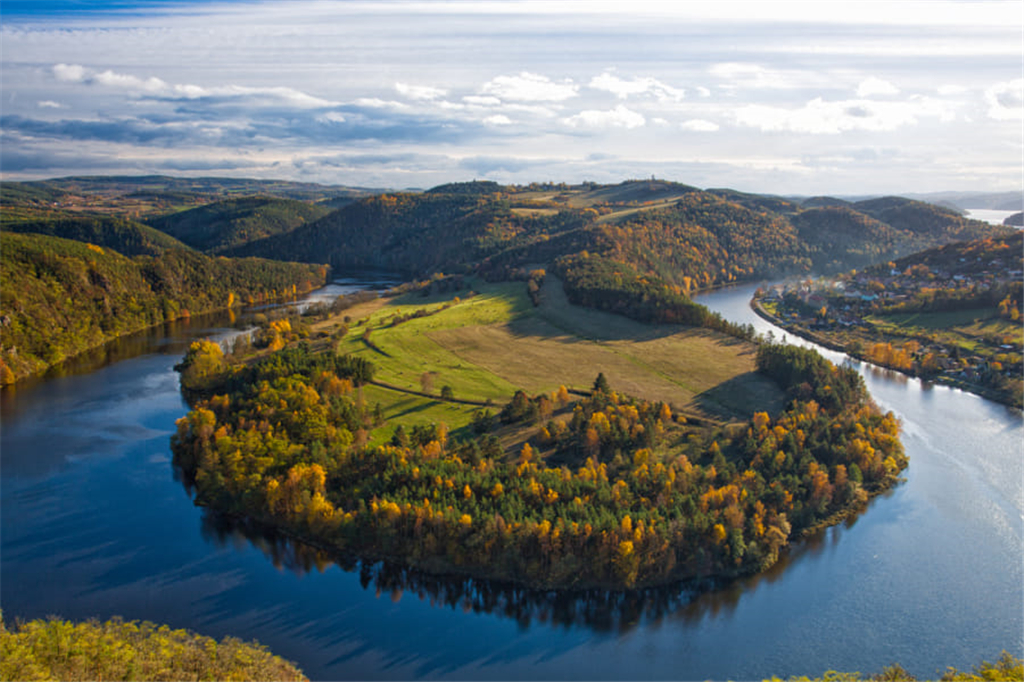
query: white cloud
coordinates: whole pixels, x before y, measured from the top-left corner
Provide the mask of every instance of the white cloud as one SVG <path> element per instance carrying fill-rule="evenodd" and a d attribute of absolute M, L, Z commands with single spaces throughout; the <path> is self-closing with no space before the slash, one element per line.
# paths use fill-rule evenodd
<path fill-rule="evenodd" d="M 490 125 L 501 126 L 508 125 L 512 124 L 512 120 L 504 115 L 499 114 L 484 118 L 484 123 Z"/>
<path fill-rule="evenodd" d="M 282 103 L 300 109 L 324 108 L 337 106 L 341 103 L 313 96 L 289 87 L 280 86 L 268 87 L 254 87 L 233 85 L 208 88 L 200 88 L 196 85 L 174 86 L 174 92 L 187 98 L 192 99 L 207 97 L 238 98 L 256 100 L 269 104 L 277 104 Z"/>
<path fill-rule="evenodd" d="M 396 109 L 401 110 L 410 108 L 408 104 L 392 100 L 385 100 L 378 98 L 357 98 L 354 103 L 358 106 L 367 108 L 386 109 Z"/>
<path fill-rule="evenodd" d="M 395 84 L 395 89 L 401 94 L 411 99 L 418 100 L 436 100 L 441 98 L 448 94 L 446 90 L 436 87 L 411 85 L 399 82 Z"/>
<path fill-rule="evenodd" d="M 625 99 L 632 95 L 650 95 L 661 101 L 681 101 L 684 97 L 685 91 L 665 84 L 651 77 L 637 78 L 626 80 L 608 72 L 604 72 L 600 75 L 592 78 L 589 84 L 590 88 L 613 93 L 620 99 Z"/>
<path fill-rule="evenodd" d="M 891 83 L 885 80 L 875 77 L 869 77 L 861 82 L 857 89 L 857 97 L 870 97 L 878 95 L 894 95 L 899 93 L 899 89 Z"/>
<path fill-rule="evenodd" d="M 171 88 L 167 83 L 158 78 L 154 78 L 143 79 L 130 75 L 117 73 L 109 70 L 91 76 L 92 81 L 104 86 L 122 88 L 132 90 L 139 90 L 151 93 L 162 93 L 167 91 Z"/>
<path fill-rule="evenodd" d="M 504 101 L 527 102 L 557 102 L 566 100 L 576 96 L 578 91 L 578 86 L 573 83 L 571 79 L 567 79 L 561 82 L 555 82 L 545 76 L 527 72 L 512 76 L 498 76 L 487 83 L 480 89 L 484 94 L 492 95 Z"/>
<path fill-rule="evenodd" d="M 284 104 L 301 109 L 333 107 L 340 103 L 313 96 L 290 87 L 281 86 L 259 87 L 231 85 L 207 87 L 191 84 L 170 84 L 157 77 L 143 78 L 110 70 L 98 72 L 80 65 L 57 64 L 51 69 L 57 79 L 66 82 L 75 82 L 131 91 L 137 95 L 177 99 L 201 99 L 206 98 L 245 99 L 252 103 Z"/>
<path fill-rule="evenodd" d="M 688 131 L 701 132 L 714 132 L 719 130 L 719 125 L 713 122 L 701 119 L 693 119 L 683 122 L 680 126 L 681 128 Z"/>
<path fill-rule="evenodd" d="M 84 67 L 80 65 L 72 65 L 61 63 L 54 66 L 52 69 L 55 76 L 58 80 L 66 82 L 81 82 L 85 79 L 86 71 Z"/>
<path fill-rule="evenodd" d="M 498 98 L 493 96 L 483 96 L 472 95 L 468 96 L 464 96 L 462 99 L 465 103 L 472 106 L 487 107 L 492 107 L 500 105 L 502 101 Z"/>
<path fill-rule="evenodd" d="M 595 129 L 616 128 L 625 128 L 630 129 L 642 126 L 647 122 L 644 116 L 627 108 L 622 104 L 611 110 L 586 110 L 565 119 L 565 123 L 574 128 L 591 128 Z"/>
<path fill-rule="evenodd" d="M 949 104 L 926 98 L 912 98 L 906 102 L 883 102 L 863 100 L 826 101 L 818 97 L 801 107 L 792 109 L 767 105 L 751 104 L 738 109 L 733 113 L 738 124 L 770 132 L 783 131 L 816 134 L 836 134 L 851 130 L 859 130 L 880 132 L 894 130 L 902 126 L 917 123 L 919 117 L 930 116 L 947 122 L 955 116 Z"/>
<path fill-rule="evenodd" d="M 700 97 L 706 98 L 711 96 L 711 91 L 708 87 L 698 86 L 695 89 Z"/>
<path fill-rule="evenodd" d="M 988 117 L 998 120 L 1005 120 L 1024 119 L 1024 79 L 1018 79 L 1010 81 L 998 83 L 986 89 L 984 97 L 988 107 Z"/>
<path fill-rule="evenodd" d="M 37 106 L 40 108 L 44 108 L 61 109 L 66 107 L 60 103 L 52 100 L 37 101 Z"/>

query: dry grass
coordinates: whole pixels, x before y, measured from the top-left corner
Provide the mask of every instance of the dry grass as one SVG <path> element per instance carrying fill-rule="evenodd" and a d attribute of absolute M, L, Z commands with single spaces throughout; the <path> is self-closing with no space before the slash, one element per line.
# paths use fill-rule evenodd
<path fill-rule="evenodd" d="M 556 215 L 560 209 L 552 208 L 538 208 L 516 207 L 511 209 L 513 214 L 527 217 L 544 216 Z"/>
<path fill-rule="evenodd" d="M 433 393 L 448 385 L 457 398 L 504 404 L 518 388 L 533 394 L 553 391 L 563 384 L 571 389 L 588 390 L 599 372 L 603 372 L 616 391 L 650 400 L 664 401 L 685 414 L 718 421 L 745 421 L 756 410 L 776 411 L 782 407 L 782 395 L 777 386 L 754 372 L 755 346 L 705 329 L 677 326 L 650 326 L 615 315 L 569 305 L 559 280 L 550 274 L 542 290 L 542 304 L 535 309 L 528 301 L 524 283 L 474 284 L 480 295 L 456 301 L 454 295 L 423 298 L 414 295 L 370 302 L 344 312 L 353 319 L 348 335 L 338 343 L 338 351 L 363 356 L 377 364 L 377 377 L 393 385 L 419 391 L 424 373 L 432 373 Z M 444 421 L 454 430 L 467 426 L 475 409 L 377 387 L 367 387 L 367 401 L 379 402 L 392 425 L 373 435 L 374 440 L 389 438 L 395 423 L 417 424 Z M 391 317 L 424 308 L 435 313 L 389 327 Z M 374 328 L 371 337 L 376 350 L 360 339 L 367 324 Z"/>
<path fill-rule="evenodd" d="M 540 309 L 503 323 L 444 329 L 428 332 L 430 339 L 466 363 L 483 369 L 531 393 L 548 392 L 563 384 L 570 388 L 589 389 L 599 371 L 604 373 L 615 390 L 647 399 L 666 401 L 682 411 L 721 420 L 746 419 L 755 409 L 773 411 L 781 407 L 782 395 L 775 385 L 754 372 L 754 346 L 708 330 L 683 327 L 650 326 L 618 316 L 570 305 L 566 300 L 559 281 L 549 275 Z"/>

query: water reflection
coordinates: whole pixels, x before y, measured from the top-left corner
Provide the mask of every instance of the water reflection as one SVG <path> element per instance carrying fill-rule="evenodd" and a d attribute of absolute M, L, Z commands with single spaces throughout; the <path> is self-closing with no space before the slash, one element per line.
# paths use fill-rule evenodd
<path fill-rule="evenodd" d="M 653 626 L 669 618 L 689 625 L 733 614 L 742 597 L 751 595 L 761 586 L 776 583 L 793 564 L 818 557 L 836 548 L 844 529 L 851 529 L 870 503 L 838 525 L 817 531 L 794 542 L 768 571 L 735 579 L 707 578 L 682 582 L 663 587 L 621 591 L 599 589 L 577 590 L 537 590 L 506 582 L 451 575 L 432 574 L 391 561 L 364 560 L 353 555 L 308 544 L 254 520 L 204 508 L 201 517 L 201 536 L 216 547 L 243 551 L 248 545 L 257 549 L 277 568 L 302 576 L 313 572 L 324 573 L 334 565 L 347 573 L 357 573 L 361 587 L 396 603 L 408 594 L 433 607 L 468 613 L 488 614 L 515 621 L 522 631 L 539 624 L 565 630 L 582 627 L 603 634 L 623 635 L 640 626 Z"/>

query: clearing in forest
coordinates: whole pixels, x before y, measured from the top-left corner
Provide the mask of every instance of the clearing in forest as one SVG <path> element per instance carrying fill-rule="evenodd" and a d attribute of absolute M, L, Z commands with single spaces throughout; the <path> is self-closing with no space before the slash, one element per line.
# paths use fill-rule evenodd
<path fill-rule="evenodd" d="M 474 296 L 467 290 L 425 297 L 415 292 L 349 312 L 353 319 L 347 334 L 338 344 L 337 351 L 366 357 L 377 365 L 376 379 L 385 385 L 364 387 L 366 401 L 380 404 L 388 421 L 409 424 L 444 422 L 454 429 L 465 426 L 480 407 L 440 400 L 441 390 L 457 400 L 491 402 L 496 412 L 519 388 L 532 395 L 556 391 L 561 384 L 575 391 L 588 391 L 599 371 L 604 373 L 614 390 L 649 400 L 668 402 L 677 412 L 715 421 L 744 421 L 755 411 L 775 412 L 782 407 L 783 395 L 773 382 L 754 372 L 755 345 L 707 329 L 669 325 L 650 325 L 568 303 L 559 280 L 549 274 L 541 292 L 540 306 L 531 305 L 524 282 L 491 284 L 473 281 Z"/>

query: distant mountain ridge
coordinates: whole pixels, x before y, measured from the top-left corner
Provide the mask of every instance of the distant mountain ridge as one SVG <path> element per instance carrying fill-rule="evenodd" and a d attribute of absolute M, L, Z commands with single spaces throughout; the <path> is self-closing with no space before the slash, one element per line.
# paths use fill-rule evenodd
<path fill-rule="evenodd" d="M 30 190 L 68 194 L 76 193 L 109 195 L 148 192 L 184 193 L 206 195 L 212 198 L 238 196 L 262 195 L 310 201 L 314 201 L 342 196 L 368 196 L 383 190 L 333 185 L 277 180 L 264 180 L 248 178 L 206 177 L 189 178 L 159 175 L 115 175 L 111 176 L 71 176 L 45 180 L 14 183 L 3 183 L 5 194 L 11 185 L 19 185 Z"/>
<path fill-rule="evenodd" d="M 810 271 L 836 271 L 883 261 L 951 241 L 1000 234 L 1005 229 L 965 218 L 954 210 L 902 197 L 883 197 L 854 202 L 818 197 L 807 207 L 783 198 L 718 189 L 705 191 L 682 184 L 655 180 L 640 180 L 614 184 L 504 186 L 478 182 L 440 186 L 422 194 L 392 193 L 359 200 L 285 234 L 270 236 L 228 249 L 225 254 L 286 258 L 306 262 L 324 262 L 338 268 L 369 264 L 424 276 L 436 271 L 457 272 L 476 267 L 493 268 L 518 267 L 580 253 L 597 254 L 628 264 L 688 290 L 730 282 Z"/>

